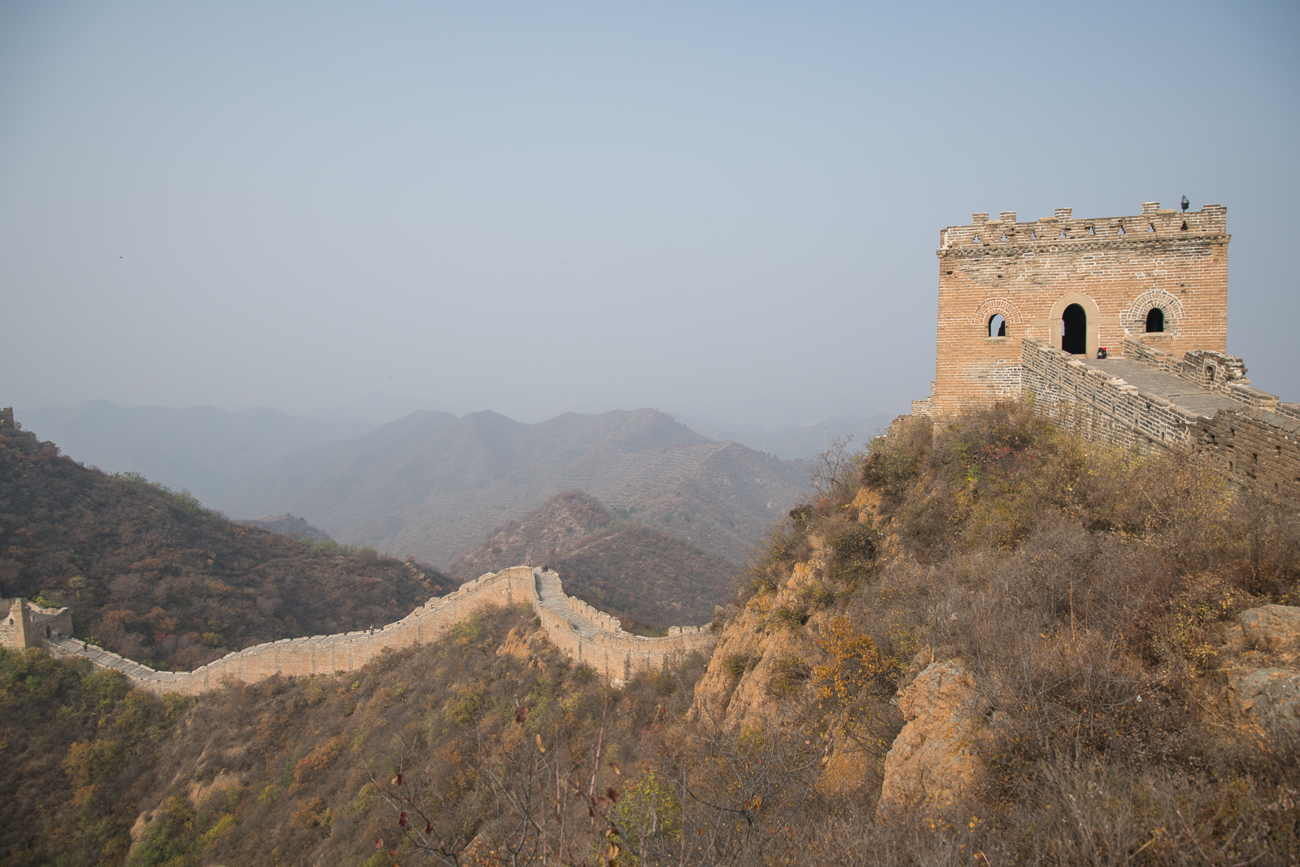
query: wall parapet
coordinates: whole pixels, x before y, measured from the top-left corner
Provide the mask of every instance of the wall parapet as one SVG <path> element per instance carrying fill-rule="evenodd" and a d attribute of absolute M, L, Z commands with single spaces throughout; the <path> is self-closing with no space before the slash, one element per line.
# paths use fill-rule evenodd
<path fill-rule="evenodd" d="M 1021 347 L 1026 390 L 1032 393 L 1035 406 L 1066 428 L 1082 435 L 1149 453 L 1165 448 L 1192 449 L 1197 415 L 1160 395 L 1143 393 L 1137 387 L 1090 366 L 1076 356 L 1054 348 L 1037 339 L 1026 338 Z"/>
<path fill-rule="evenodd" d="M 1175 209 L 1161 209 L 1156 202 L 1143 203 L 1141 215 L 1095 218 L 1073 218 L 1072 208 L 1058 208 L 1053 216 L 1026 223 L 1018 222 L 1014 211 L 1002 212 L 998 219 L 990 219 L 988 213 L 974 213 L 970 225 L 948 227 L 941 231 L 938 255 L 986 255 L 999 252 L 1020 253 L 1028 249 L 1041 249 L 1068 245 L 1073 248 L 1085 246 L 1138 247 L 1148 243 L 1187 240 L 1228 242 L 1225 206 L 1205 205 L 1201 211 L 1181 212 Z"/>
<path fill-rule="evenodd" d="M 1145 391 L 1037 340 L 1025 339 L 1022 350 L 1026 387 L 1039 411 L 1067 429 L 1094 440 L 1149 453 L 1172 449 L 1189 453 L 1228 476 L 1243 487 L 1266 496 L 1300 505 L 1300 412 L 1295 404 L 1283 404 L 1274 396 L 1250 387 L 1243 375 L 1221 378 L 1219 388 L 1213 388 L 1200 371 L 1208 360 L 1244 375 L 1241 359 L 1218 352 L 1190 351 L 1181 358 L 1162 351 L 1126 344 L 1126 358 L 1196 385 L 1206 393 L 1219 395 L 1212 409 L 1195 412 L 1158 393 Z"/>
<path fill-rule="evenodd" d="M 1245 376 L 1247 369 L 1242 358 L 1213 350 L 1191 350 L 1180 355 L 1153 347 L 1138 340 L 1126 339 L 1124 346 L 1124 357 L 1139 361 L 1206 389 L 1252 406 L 1275 411 L 1283 409 L 1279 397 L 1251 386 L 1250 379 Z"/>
<path fill-rule="evenodd" d="M 432 598 L 400 620 L 377 628 L 338 634 L 280 639 L 231 653 L 189 672 L 159 672 L 99 647 L 71 638 L 70 619 L 66 638 L 55 636 L 44 643 L 53 656 L 86 658 L 97 666 L 120 671 L 136 686 L 152 692 L 194 695 L 214 689 L 228 681 L 251 683 L 273 676 L 331 675 L 359 669 L 384 652 L 434 642 L 474 612 L 489 607 L 528 604 L 537 613 L 553 644 L 579 663 L 591 665 L 602 676 L 616 685 L 627 681 L 635 672 L 664 666 L 691 652 L 711 653 L 716 637 L 709 631 L 692 627 L 674 627 L 666 638 L 648 638 L 624 632 L 615 618 L 563 593 L 559 576 L 552 571 L 520 566 L 486 574 L 464 584 L 450 595 Z"/>

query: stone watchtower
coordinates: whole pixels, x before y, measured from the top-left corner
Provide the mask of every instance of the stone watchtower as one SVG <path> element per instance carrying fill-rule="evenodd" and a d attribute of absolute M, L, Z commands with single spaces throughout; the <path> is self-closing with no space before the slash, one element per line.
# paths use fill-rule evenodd
<path fill-rule="evenodd" d="M 1055 215 L 1030 223 L 1018 223 L 1015 212 L 1002 212 L 995 221 L 983 213 L 974 214 L 972 225 L 950 227 L 941 231 L 939 251 L 939 290 L 936 376 L 929 399 L 915 403 L 912 411 L 941 416 L 1021 394 L 1022 340 L 1030 336 L 1065 352 L 1093 357 L 1100 346 L 1121 355 L 1126 338 L 1178 354 L 1192 349 L 1226 351 L 1227 322 L 1227 256 L 1226 207 L 1207 204 L 1200 212 L 1181 212 L 1147 202 L 1139 215 L 1077 220 L 1069 208 L 1057 209 Z"/>

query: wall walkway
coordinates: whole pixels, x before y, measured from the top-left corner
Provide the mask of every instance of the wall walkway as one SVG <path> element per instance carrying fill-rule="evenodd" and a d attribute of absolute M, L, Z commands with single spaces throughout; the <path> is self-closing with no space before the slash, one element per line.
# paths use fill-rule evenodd
<path fill-rule="evenodd" d="M 99 667 L 120 671 L 136 686 L 157 693 L 201 694 L 228 681 L 251 683 L 273 676 L 329 675 L 359 669 L 386 650 L 394 650 L 436 641 L 475 611 L 490 607 L 526 603 L 536 612 L 552 643 L 576 661 L 593 667 L 603 678 L 617 685 L 627 681 L 635 672 L 661 667 L 693 651 L 710 654 L 717 637 L 705 627 L 672 627 L 665 638 L 647 638 L 624 632 L 615 618 L 565 594 L 559 576 L 553 571 L 524 567 L 516 567 L 476 578 L 448 596 L 434 598 L 403 619 L 378 629 L 282 640 L 250 647 L 223 657 L 190 672 L 159 672 L 103 649 L 71 638 L 53 638 L 43 643 L 54 656 L 86 658 Z"/>
<path fill-rule="evenodd" d="M 1068 354 L 1028 337 L 1022 343 L 1023 389 L 1033 397 L 1037 409 L 1076 434 L 1149 454 L 1169 449 L 1189 452 L 1259 494 L 1300 505 L 1300 408 L 1250 386 L 1240 358 L 1215 351 L 1193 351 L 1180 355 L 1157 350 L 1132 340 L 1124 342 L 1124 357 L 1099 359 Z"/>

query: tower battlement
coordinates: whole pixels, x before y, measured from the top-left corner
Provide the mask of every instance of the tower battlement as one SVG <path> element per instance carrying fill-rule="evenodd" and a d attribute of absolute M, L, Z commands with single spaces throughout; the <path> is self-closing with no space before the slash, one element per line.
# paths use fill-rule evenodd
<path fill-rule="evenodd" d="M 917 410 L 944 415 L 1021 394 L 1021 343 L 1027 337 L 1072 354 L 1093 357 L 1101 346 L 1122 354 L 1127 339 L 1165 351 L 1226 350 L 1227 316 L 1227 215 L 1225 206 L 1207 205 L 1197 212 L 1162 209 L 1157 202 L 1146 202 L 1137 215 L 1077 219 L 1070 208 L 1057 208 L 1053 216 L 1021 223 L 1014 211 L 1002 211 L 996 220 L 977 212 L 969 225 L 948 227 L 940 232 L 936 375 L 930 399 L 917 403 Z"/>
<path fill-rule="evenodd" d="M 1119 242 L 1129 245 L 1176 240 L 1220 238 L 1227 243 L 1226 208 L 1220 205 L 1207 205 L 1195 212 L 1159 208 L 1159 202 L 1145 202 L 1139 215 L 1097 218 L 1073 218 L 1071 208 L 1058 208 L 1053 216 L 1026 223 L 1017 222 L 1016 211 L 1004 211 L 994 220 L 986 213 L 973 213 L 971 225 L 949 227 L 941 231 L 939 253 L 983 250 L 989 253 L 1025 245 L 1038 249 L 1060 245 L 1097 244 L 1107 245 Z"/>

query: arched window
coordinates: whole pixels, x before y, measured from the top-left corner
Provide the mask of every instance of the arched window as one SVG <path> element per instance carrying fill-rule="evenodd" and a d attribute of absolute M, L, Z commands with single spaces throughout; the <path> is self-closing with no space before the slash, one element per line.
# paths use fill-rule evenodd
<path fill-rule="evenodd" d="M 1087 314 L 1083 307 L 1078 304 L 1070 304 L 1064 311 L 1062 317 L 1062 350 L 1070 354 L 1083 355 L 1087 353 Z"/>
<path fill-rule="evenodd" d="M 1007 337 L 1007 329 L 1005 317 L 1001 314 L 995 314 L 989 319 L 988 326 L 988 337 Z"/>
<path fill-rule="evenodd" d="M 1145 329 L 1146 333 L 1162 333 L 1165 329 L 1165 320 L 1164 311 L 1158 307 L 1153 307 L 1148 313 L 1146 318 Z"/>

